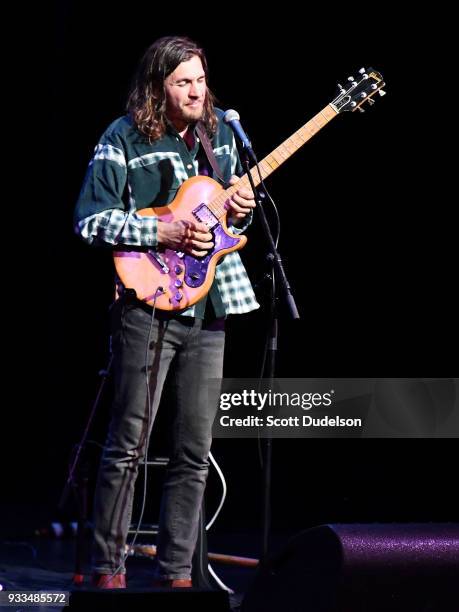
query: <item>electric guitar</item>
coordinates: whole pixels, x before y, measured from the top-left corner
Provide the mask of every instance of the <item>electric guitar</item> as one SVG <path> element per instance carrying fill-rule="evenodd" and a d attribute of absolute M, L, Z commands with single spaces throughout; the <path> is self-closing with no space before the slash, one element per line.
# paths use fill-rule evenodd
<path fill-rule="evenodd" d="M 174 311 L 190 307 L 200 300 L 210 289 L 214 276 L 216 266 L 223 256 L 244 246 L 248 240 L 245 236 L 232 234 L 227 228 L 225 203 L 240 187 L 251 187 L 246 173 L 236 184 L 224 190 L 219 183 L 207 176 L 195 176 L 185 181 L 180 187 L 174 200 L 166 206 L 145 208 L 137 212 L 142 216 L 157 216 L 159 221 L 170 222 L 185 220 L 206 224 L 213 236 L 214 247 L 204 256 L 197 258 L 190 255 L 160 246 L 155 249 L 132 249 L 114 250 L 114 261 L 117 274 L 124 286 L 135 289 L 137 298 L 161 310 Z M 346 88 L 338 84 L 339 95 L 315 116 L 262 160 L 258 165 L 263 180 L 273 172 L 340 112 L 361 110 L 364 103 L 374 104 L 373 96 L 378 92 L 381 96 L 386 93 L 381 88 L 385 86 L 381 74 L 372 69 L 366 71 L 362 68 L 356 78 L 349 76 Z M 262 181 L 255 165 L 250 171 L 255 185 Z"/>

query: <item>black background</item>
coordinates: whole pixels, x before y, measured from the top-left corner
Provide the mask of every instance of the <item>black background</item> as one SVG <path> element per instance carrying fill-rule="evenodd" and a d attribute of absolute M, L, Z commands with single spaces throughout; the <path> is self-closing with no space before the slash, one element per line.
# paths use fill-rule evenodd
<path fill-rule="evenodd" d="M 54 44 L 49 59 L 50 93 L 38 92 L 46 106 L 40 134 L 21 137 L 30 165 L 39 168 L 40 182 L 34 190 L 35 219 L 32 230 L 39 243 L 27 247 L 27 274 L 39 275 L 39 293 L 19 300 L 27 306 L 20 323 L 28 339 L 15 348 L 13 398 L 7 411 L 13 418 L 12 435 L 5 434 L 7 495 L 3 528 L 7 531 L 22 521 L 33 527 L 54 518 L 71 450 L 82 434 L 99 383 L 98 372 L 108 360 L 107 314 L 113 291 L 110 254 L 90 249 L 72 234 L 72 212 L 93 148 L 108 124 L 122 113 L 131 77 L 142 52 L 160 35 L 182 34 L 195 39 L 205 48 L 210 68 L 210 84 L 222 108 L 236 108 L 260 159 L 336 97 L 336 85 L 365 65 L 383 73 L 388 94 L 365 112 L 339 115 L 269 179 L 268 185 L 281 213 L 282 229 L 280 248 L 302 319 L 292 323 L 281 306 L 277 375 L 289 377 L 356 377 L 453 376 L 457 349 L 457 229 L 448 184 L 455 173 L 445 151 L 451 143 L 448 101 L 449 82 L 444 71 L 449 52 L 448 17 L 416 12 L 404 17 L 394 9 L 372 10 L 363 6 L 338 12 L 328 5 L 314 8 L 284 3 L 270 9 L 258 7 L 249 18 L 242 7 L 227 5 L 156 6 L 102 3 L 60 2 L 47 22 Z M 275 440 L 273 452 L 273 528 L 293 531 L 324 522 L 385 521 L 446 521 L 458 519 L 453 499 L 455 440 Z M 228 499 L 216 529 L 258 530 L 260 523 L 261 487 L 257 443 L 250 440 L 215 440 L 214 451 L 229 483 Z M 258 376 L 266 317 L 263 310 L 230 321 L 225 371 L 228 376 Z M 263 274 L 266 249 L 259 225 L 254 222 L 243 257 L 253 282 Z M 90 438 L 103 442 L 109 401 L 107 390 Z M 31 52 L 28 69 L 44 88 L 44 74 Z M 215 474 L 210 474 L 209 503 L 212 509 L 219 491 Z M 48 42 L 45 31 L 40 30 L 40 46 Z M 19 173 L 26 189 L 29 176 Z"/>

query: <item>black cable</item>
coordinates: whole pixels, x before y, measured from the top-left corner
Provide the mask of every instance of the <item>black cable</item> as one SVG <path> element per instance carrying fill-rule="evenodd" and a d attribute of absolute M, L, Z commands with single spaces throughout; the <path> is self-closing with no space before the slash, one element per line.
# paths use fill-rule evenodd
<path fill-rule="evenodd" d="M 276 236 L 274 241 L 276 249 L 277 249 L 280 238 L 281 229 L 280 218 L 277 207 L 268 190 L 264 182 L 258 162 L 254 154 L 255 164 L 259 177 L 259 182 L 262 187 L 262 191 L 258 194 L 262 200 L 265 196 L 270 203 L 274 211 L 276 218 Z M 266 365 L 268 348 L 271 338 L 270 336 L 271 330 L 268 330 L 264 347 L 260 372 L 259 379 L 259 389 L 261 386 Z M 264 463 L 261 445 L 261 439 L 258 430 L 257 441 L 258 457 L 259 459 L 260 467 L 263 468 Z M 272 287 L 272 291 L 271 295 L 275 297 L 275 281 L 274 270 L 273 268 L 271 277 Z M 246 174 L 250 174 L 251 179 L 249 179 L 252 186 L 253 179 L 250 168 Z M 272 308 L 276 307 L 272 302 L 271 307 Z M 271 322 L 272 318 L 270 317 L 269 321 Z"/>

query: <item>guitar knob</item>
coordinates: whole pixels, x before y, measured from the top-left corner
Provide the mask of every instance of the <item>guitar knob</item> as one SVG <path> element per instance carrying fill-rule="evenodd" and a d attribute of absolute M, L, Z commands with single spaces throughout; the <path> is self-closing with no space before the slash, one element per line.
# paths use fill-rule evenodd
<path fill-rule="evenodd" d="M 179 274 L 183 272 L 183 267 L 179 265 L 176 265 L 174 269 L 175 274 Z"/>
<path fill-rule="evenodd" d="M 177 279 L 174 284 L 177 288 L 181 287 L 183 285 L 183 281 L 181 279 Z"/>
<path fill-rule="evenodd" d="M 182 300 L 183 296 L 182 292 L 178 291 L 175 295 L 174 298 L 176 301 L 180 301 Z"/>

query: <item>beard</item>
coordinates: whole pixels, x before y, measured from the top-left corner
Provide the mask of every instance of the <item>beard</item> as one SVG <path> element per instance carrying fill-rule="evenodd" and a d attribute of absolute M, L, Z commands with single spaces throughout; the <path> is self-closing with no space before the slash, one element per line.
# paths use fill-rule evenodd
<path fill-rule="evenodd" d="M 188 125 L 193 124 L 200 120 L 204 114 L 204 102 L 200 102 L 195 108 L 189 104 L 184 104 L 166 111 L 166 114 L 168 118 L 175 126 L 179 131 L 187 127 Z"/>
<path fill-rule="evenodd" d="M 195 122 L 201 119 L 203 115 L 204 111 L 204 104 L 200 104 L 196 107 L 194 107 L 187 105 L 182 108 L 182 117 L 184 121 L 189 122 Z"/>

